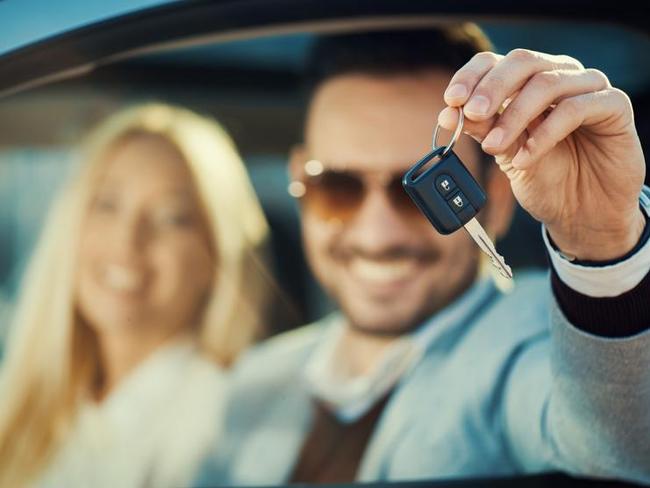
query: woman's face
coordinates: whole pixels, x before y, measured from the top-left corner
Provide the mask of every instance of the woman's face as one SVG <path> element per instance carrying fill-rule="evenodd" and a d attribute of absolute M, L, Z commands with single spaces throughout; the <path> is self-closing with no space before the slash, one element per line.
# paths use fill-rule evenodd
<path fill-rule="evenodd" d="M 161 137 L 144 135 L 129 138 L 119 143 L 106 155 L 105 168 L 88 208 L 81 232 L 77 286 L 78 309 L 85 321 L 99 333 L 138 333 L 168 336 L 194 324 L 212 285 L 214 260 L 209 232 L 190 171 L 182 156 L 173 145 Z"/>

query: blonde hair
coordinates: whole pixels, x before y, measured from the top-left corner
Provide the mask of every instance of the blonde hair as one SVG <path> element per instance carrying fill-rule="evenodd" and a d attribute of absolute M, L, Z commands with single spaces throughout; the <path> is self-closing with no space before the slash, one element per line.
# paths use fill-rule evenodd
<path fill-rule="evenodd" d="M 216 122 L 184 109 L 160 104 L 147 104 L 124 110 L 110 117 L 90 134 L 84 146 L 81 171 L 68 185 L 55 203 L 24 279 L 22 292 L 9 337 L 0 386 L 0 486 L 22 486 L 41 470 L 69 428 L 81 395 L 88 392 L 97 374 L 99 366 L 94 336 L 77 317 L 74 300 L 74 286 L 77 244 L 83 217 L 101 173 L 102 160 L 109 149 L 124 137 L 140 133 L 160 136 L 172 143 L 183 155 L 191 171 L 209 223 L 216 256 L 215 282 L 197 331 L 201 349 L 221 365 L 229 365 L 241 350 L 258 336 L 268 300 L 268 274 L 264 261 L 268 227 L 240 157 L 231 139 Z"/>

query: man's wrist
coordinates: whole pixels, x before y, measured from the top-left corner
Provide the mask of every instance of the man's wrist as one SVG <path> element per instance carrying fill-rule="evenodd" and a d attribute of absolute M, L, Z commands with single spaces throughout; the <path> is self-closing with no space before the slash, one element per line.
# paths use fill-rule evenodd
<path fill-rule="evenodd" d="M 615 297 L 635 288 L 643 279 L 650 270 L 650 187 L 644 186 L 639 197 L 639 208 L 643 211 L 645 222 L 645 227 L 635 246 L 625 255 L 607 261 L 601 260 L 595 261 L 572 259 L 562 253 L 551 239 L 545 225 L 542 225 L 542 235 L 549 257 L 552 266 L 563 283 L 577 292 L 593 297 Z"/>
<path fill-rule="evenodd" d="M 618 229 L 611 229 L 604 231 L 590 231 L 585 229 L 575 230 L 568 232 L 559 230 L 555 227 L 548 225 L 546 227 L 552 242 L 559 252 L 569 261 L 584 262 L 605 262 L 616 261 L 629 254 L 638 244 L 646 228 L 647 217 L 638 206 L 635 214 L 629 219 L 630 223 Z"/>

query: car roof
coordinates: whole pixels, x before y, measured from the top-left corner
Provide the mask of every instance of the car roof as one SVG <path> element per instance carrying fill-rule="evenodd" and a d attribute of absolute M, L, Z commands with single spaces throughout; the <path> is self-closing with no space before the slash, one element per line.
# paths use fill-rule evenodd
<path fill-rule="evenodd" d="M 650 28 L 645 21 L 645 8 L 639 4 L 622 0 L 601 7 L 589 1 L 531 0 L 514 4 L 506 0 L 485 1 L 453 0 L 420 0 L 414 3 L 395 0 L 350 1 L 346 0 L 272 0 L 254 1 L 248 0 L 210 1 L 119 0 L 112 2 L 86 2 L 66 0 L 54 3 L 43 0 L 24 0 L 20 2 L 0 2 L 0 20 L 10 28 L 3 28 L 3 43 L 0 52 L 0 95 L 8 94 L 37 85 L 91 71 L 94 67 L 159 47 L 183 43 L 199 43 L 211 39 L 223 40 L 249 38 L 270 33 L 338 30 L 351 28 L 424 24 L 461 18 L 484 19 L 574 19 L 616 22 L 647 32 Z M 52 17 L 51 21 L 39 34 L 34 18 Z M 50 14 L 53 9 L 64 14 Z M 69 12 L 67 21 L 60 18 Z"/>
<path fill-rule="evenodd" d="M 0 39 L 0 55 L 34 43 L 40 41 L 57 36 L 75 29 L 84 28 L 102 21 L 164 4 L 172 3 L 173 0 L 122 0 L 100 1 L 61 0 L 54 2 L 47 0 L 22 0 L 18 2 L 0 2 L 0 19 L 2 19 L 2 35 Z"/>

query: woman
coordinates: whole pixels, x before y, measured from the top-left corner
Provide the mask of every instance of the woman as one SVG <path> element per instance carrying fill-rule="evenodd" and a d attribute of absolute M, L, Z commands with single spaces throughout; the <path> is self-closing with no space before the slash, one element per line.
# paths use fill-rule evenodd
<path fill-rule="evenodd" d="M 219 416 L 224 399 L 224 368 L 256 337 L 267 300 L 262 256 L 268 230 L 262 212 L 233 143 L 216 123 L 183 109 L 157 104 L 128 109 L 109 118 L 90 137 L 83 153 L 81 173 L 63 192 L 51 214 L 28 271 L 7 349 L 0 394 L 0 486 L 181 486 L 188 483 L 198 463 L 218 437 Z"/>

